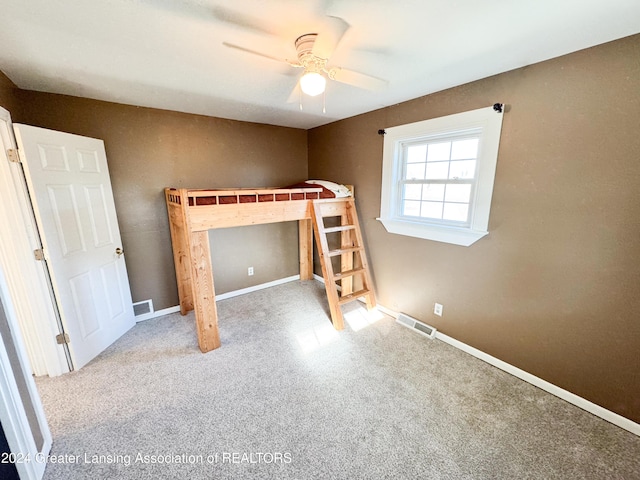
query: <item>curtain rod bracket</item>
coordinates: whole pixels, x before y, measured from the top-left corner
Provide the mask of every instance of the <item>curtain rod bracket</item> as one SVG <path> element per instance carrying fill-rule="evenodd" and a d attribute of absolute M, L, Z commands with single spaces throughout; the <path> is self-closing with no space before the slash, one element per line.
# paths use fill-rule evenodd
<path fill-rule="evenodd" d="M 497 112 L 498 113 L 502 113 L 504 105 L 500 103 L 495 103 L 493 106 L 493 110 Z"/>
<path fill-rule="evenodd" d="M 387 132 L 383 129 L 379 129 L 378 132 L 379 135 L 385 135 L 386 133 Z"/>

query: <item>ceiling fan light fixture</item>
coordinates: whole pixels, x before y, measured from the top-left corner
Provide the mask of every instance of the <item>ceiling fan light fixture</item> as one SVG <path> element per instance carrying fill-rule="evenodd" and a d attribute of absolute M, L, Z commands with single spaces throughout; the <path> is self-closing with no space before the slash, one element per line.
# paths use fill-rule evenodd
<path fill-rule="evenodd" d="M 324 92 L 326 85 L 326 78 L 319 73 L 315 72 L 307 72 L 300 78 L 300 85 L 302 92 L 310 96 L 316 96 Z"/>

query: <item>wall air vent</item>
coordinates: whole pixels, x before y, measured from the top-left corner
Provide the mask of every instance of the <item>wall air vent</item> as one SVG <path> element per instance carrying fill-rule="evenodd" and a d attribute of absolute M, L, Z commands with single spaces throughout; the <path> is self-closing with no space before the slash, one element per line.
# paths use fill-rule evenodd
<path fill-rule="evenodd" d="M 399 324 L 417 332 L 418 333 L 431 339 L 435 338 L 436 332 L 436 328 L 425 324 L 403 313 L 400 313 L 396 321 Z"/>
<path fill-rule="evenodd" d="M 137 316 L 153 313 L 154 311 L 153 304 L 151 299 L 139 302 L 133 303 L 134 315 Z"/>

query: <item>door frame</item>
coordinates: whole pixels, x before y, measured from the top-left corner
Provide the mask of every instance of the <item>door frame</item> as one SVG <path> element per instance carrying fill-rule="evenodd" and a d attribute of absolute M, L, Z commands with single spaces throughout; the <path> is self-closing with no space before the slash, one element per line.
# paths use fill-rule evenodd
<path fill-rule="evenodd" d="M 0 420 L 11 452 L 17 455 L 15 465 L 21 479 L 30 480 L 38 480 L 42 478 L 47 464 L 46 457 L 50 452 L 52 445 L 52 435 L 48 425 L 41 400 L 33 377 L 30 373 L 30 367 L 20 333 L 17 314 L 9 292 L 8 283 L 0 264 L 0 297 L 5 315 L 11 331 L 10 338 L 0 339 L 0 407 Z M 38 450 L 33 433 L 25 408 L 25 397 L 30 400 L 43 441 L 42 449 Z M 6 348 L 6 343 L 14 345 L 21 371 L 14 370 Z M 23 374 L 26 382 L 26 392 L 21 392 L 16 381 L 16 375 Z"/>
<path fill-rule="evenodd" d="M 34 374 L 54 376 L 69 372 L 72 368 L 66 345 L 58 345 L 55 336 L 61 333 L 60 320 L 45 262 L 36 260 L 33 251 L 42 247 L 25 182 L 21 164 L 8 161 L 7 149 L 17 149 L 11 119 L 10 112 L 0 106 L 0 141 L 2 148 L 0 152 L 0 219 L 4 232 L 0 232 L 0 261 L 4 270 L 9 294 L 16 312 L 26 351 Z"/>

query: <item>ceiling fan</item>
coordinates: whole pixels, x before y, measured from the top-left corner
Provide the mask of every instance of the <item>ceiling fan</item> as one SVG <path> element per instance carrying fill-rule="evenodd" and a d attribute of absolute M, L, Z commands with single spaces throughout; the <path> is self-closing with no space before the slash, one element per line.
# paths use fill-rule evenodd
<path fill-rule="evenodd" d="M 292 67 L 304 69 L 288 101 L 294 101 L 299 83 L 301 91 L 310 96 L 315 96 L 324 92 L 326 87 L 327 79 L 374 91 L 379 91 L 387 86 L 387 81 L 371 76 L 329 64 L 330 58 L 344 35 L 350 27 L 348 23 L 339 17 L 327 16 L 326 21 L 327 29 L 318 33 L 307 33 L 299 36 L 294 43 L 297 56 L 295 60 L 284 59 L 228 42 L 223 42 L 224 46 L 280 62 L 286 63 Z"/>
<path fill-rule="evenodd" d="M 373 91 L 379 91 L 387 87 L 388 81 L 330 64 L 330 58 L 350 26 L 346 21 L 339 17 L 325 14 L 333 0 L 318 0 L 318 6 L 315 10 L 315 32 L 302 34 L 294 42 L 296 58 L 292 60 L 272 55 L 229 42 L 222 42 L 227 47 L 285 63 L 292 67 L 303 69 L 303 73 L 293 89 L 288 101 L 293 103 L 298 95 L 298 85 L 305 94 L 313 96 L 323 93 L 328 79 L 334 81 Z M 280 29 L 260 18 L 229 8 L 211 3 L 207 0 L 137 0 L 178 15 L 189 16 L 199 20 L 210 19 L 237 27 L 254 34 L 279 38 Z M 318 25 L 322 26 L 316 30 Z"/>

